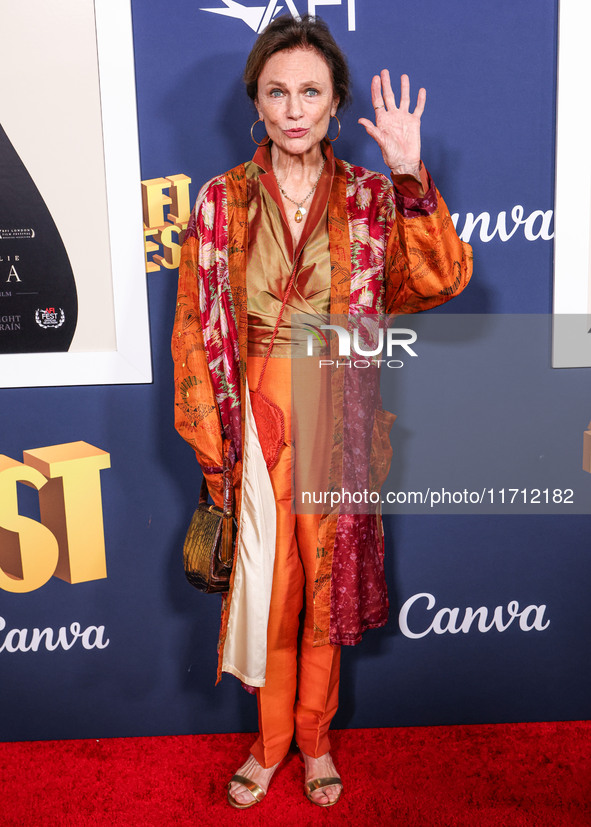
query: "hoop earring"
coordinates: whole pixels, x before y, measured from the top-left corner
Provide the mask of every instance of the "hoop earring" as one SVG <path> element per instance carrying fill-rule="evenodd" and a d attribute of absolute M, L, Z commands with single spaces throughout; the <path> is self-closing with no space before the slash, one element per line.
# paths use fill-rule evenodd
<path fill-rule="evenodd" d="M 251 127 L 250 133 L 253 141 L 257 146 L 265 146 L 270 143 L 270 139 L 268 135 L 265 136 L 267 140 L 263 139 L 260 143 L 256 141 L 253 133 L 256 125 L 260 122 L 265 122 L 260 118 L 256 121 L 255 121 Z"/>
<path fill-rule="evenodd" d="M 334 142 L 339 138 L 341 130 L 341 124 L 337 116 L 335 115 L 334 115 L 330 117 L 332 118 L 334 117 L 337 122 L 338 126 L 338 130 L 337 134 L 334 138 L 330 138 L 327 133 L 326 137 L 330 142 Z"/>

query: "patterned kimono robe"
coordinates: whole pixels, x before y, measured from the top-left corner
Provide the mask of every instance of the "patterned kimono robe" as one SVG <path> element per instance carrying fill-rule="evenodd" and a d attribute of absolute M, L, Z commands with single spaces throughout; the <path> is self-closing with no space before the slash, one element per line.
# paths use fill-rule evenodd
<path fill-rule="evenodd" d="M 195 451 L 213 499 L 221 505 L 223 452 L 231 459 L 239 531 L 230 590 L 223 598 L 218 673 L 228 670 L 252 686 L 264 685 L 266 626 L 274 550 L 264 549 L 265 538 L 274 545 L 274 514 L 266 514 L 264 493 L 269 491 L 252 420 L 246 382 L 247 336 L 247 308 L 248 206 L 245 164 L 207 182 L 200 192 L 188 226 L 182 251 L 172 349 L 175 366 L 175 427 Z M 459 240 L 446 205 L 429 177 L 429 188 L 422 198 L 412 198 L 394 190 L 386 176 L 334 159 L 334 173 L 328 204 L 328 227 L 331 268 L 330 314 L 352 315 L 363 313 L 412 313 L 442 304 L 461 292 L 471 277 L 472 253 L 470 246 Z M 336 506 L 323 515 L 319 527 L 314 609 L 315 644 L 356 644 L 365 630 L 386 624 L 388 605 L 383 563 L 384 545 L 381 514 L 344 514 Z M 332 377 L 334 436 L 329 479 L 338 482 L 343 474 L 343 441 L 356 440 L 355 425 L 346 415 L 351 402 L 364 392 L 354 377 L 362 371 L 340 369 Z M 380 409 L 379 400 L 370 427 L 374 490 L 380 487 L 387 474 L 391 455 L 389 432 L 395 416 Z M 233 605 L 234 587 L 239 583 L 240 604 L 249 599 L 251 611 Z M 249 498 L 248 524 L 242 507 L 245 491 Z M 266 525 L 258 526 L 256 510 L 265 511 Z M 331 164 L 333 160 L 331 146 L 323 146 Z M 225 646 L 233 656 L 224 655 Z"/>

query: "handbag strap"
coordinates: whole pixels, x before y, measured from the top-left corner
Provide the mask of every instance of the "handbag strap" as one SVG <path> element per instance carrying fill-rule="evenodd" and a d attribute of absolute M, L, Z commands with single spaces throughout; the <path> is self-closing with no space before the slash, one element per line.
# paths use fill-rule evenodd
<path fill-rule="evenodd" d="M 296 257 L 282 304 L 266 355 L 255 392 L 259 392 L 272 348 L 277 335 L 280 322 L 289 296 L 294 283 L 301 253 L 301 250 Z"/>
<path fill-rule="evenodd" d="M 222 563 L 227 563 L 231 561 L 233 553 L 233 516 L 234 496 L 232 478 L 232 473 L 228 456 L 224 453 L 223 464 L 223 510 L 222 539 L 220 557 Z"/>
<path fill-rule="evenodd" d="M 220 559 L 223 564 L 232 561 L 233 547 L 233 522 L 234 516 L 233 512 L 234 498 L 232 479 L 232 474 L 228 456 L 224 453 L 223 464 L 223 501 L 222 534 L 220 553 Z M 205 476 L 203 476 L 200 491 L 199 500 L 199 504 L 207 504 L 209 493 Z"/>
<path fill-rule="evenodd" d="M 200 489 L 199 500 L 199 505 L 207 504 L 208 500 L 209 493 L 206 480 L 205 475 L 203 475 L 202 481 Z"/>

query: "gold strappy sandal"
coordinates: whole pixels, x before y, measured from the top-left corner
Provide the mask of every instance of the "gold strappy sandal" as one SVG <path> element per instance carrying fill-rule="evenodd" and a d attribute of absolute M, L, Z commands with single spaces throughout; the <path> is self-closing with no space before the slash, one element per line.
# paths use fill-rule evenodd
<path fill-rule="evenodd" d="M 246 809 L 262 801 L 265 795 L 265 791 L 255 782 L 243 776 L 236 774 L 232 778 L 228 785 L 228 791 L 227 795 L 229 804 L 233 807 L 239 809 Z M 238 803 L 233 797 L 230 792 L 230 785 L 234 782 L 239 783 L 245 787 L 253 796 L 252 802 L 246 803 Z"/>
<path fill-rule="evenodd" d="M 305 782 L 305 792 L 306 796 L 310 801 L 318 806 L 325 807 L 332 806 L 338 802 L 342 793 L 343 788 L 343 784 L 340 777 L 324 777 Z M 337 797 L 332 801 L 324 803 L 319 802 L 312 797 L 312 793 L 317 790 L 321 790 L 332 785 L 341 785 L 341 791 Z"/>

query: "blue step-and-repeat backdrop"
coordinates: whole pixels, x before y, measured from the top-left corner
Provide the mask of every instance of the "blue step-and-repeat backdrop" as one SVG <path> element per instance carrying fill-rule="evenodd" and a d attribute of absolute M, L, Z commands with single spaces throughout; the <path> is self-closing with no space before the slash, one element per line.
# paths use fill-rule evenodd
<path fill-rule="evenodd" d="M 257 117 L 240 81 L 245 59 L 262 25 L 277 13 L 316 12 L 326 20 L 351 63 L 354 103 L 343 115 L 336 156 L 384 172 L 381 154 L 356 120 L 371 113 L 371 75 L 387 66 L 395 77 L 407 71 L 413 90 L 428 89 L 423 125 L 423 158 L 456 221 L 459 233 L 474 247 L 474 281 L 448 308 L 453 314 L 546 314 L 551 313 L 557 29 L 557 0 L 502 1 L 308 0 L 132 0 L 153 383 L 0 389 L 0 636 L 1 740 L 97 737 L 256 730 L 256 703 L 230 675 L 214 688 L 220 597 L 200 595 L 185 582 L 182 566 L 182 540 L 198 496 L 200 472 L 192 451 L 175 432 L 170 339 L 176 296 L 179 228 L 204 181 L 254 155 L 249 128 Z M 516 509 L 385 513 L 386 572 L 392 609 L 389 624 L 343 652 L 341 700 L 335 728 L 574 719 L 590 718 L 591 556 L 591 502 L 558 512 L 517 507 L 526 495 L 510 495 L 514 468 L 490 485 L 515 500 Z M 581 466 L 583 433 L 591 416 L 588 369 L 570 370 L 568 425 L 557 415 L 546 420 L 543 437 L 549 443 L 575 447 L 577 475 Z M 471 405 L 443 405 L 444 385 L 423 396 L 421 427 L 439 432 L 438 444 L 462 434 L 465 419 L 475 447 L 479 413 Z M 514 385 L 497 382 L 494 400 L 500 415 L 512 410 Z M 506 438 L 493 420 L 482 423 L 482 444 Z M 393 442 L 413 428 L 412 404 L 411 415 L 394 426 Z M 527 347 L 527 358 L 548 365 L 548 350 Z M 60 315 L 46 307 L 41 323 L 59 325 Z M 413 467 L 412 442 L 406 444 L 404 462 Z M 58 556 L 58 545 L 68 542 L 68 554 Z"/>

